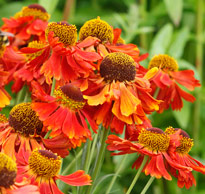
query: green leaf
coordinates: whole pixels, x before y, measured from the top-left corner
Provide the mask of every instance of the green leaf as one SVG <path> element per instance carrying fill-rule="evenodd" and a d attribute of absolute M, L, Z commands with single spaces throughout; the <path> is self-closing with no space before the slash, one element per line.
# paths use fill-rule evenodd
<path fill-rule="evenodd" d="M 101 183 L 110 177 L 114 176 L 116 174 L 107 174 L 101 177 L 97 180 L 95 185 L 93 187 L 92 194 L 93 194 L 98 186 L 102 184 Z"/>
<path fill-rule="evenodd" d="M 172 37 L 173 31 L 173 26 L 170 24 L 166 24 L 156 35 L 154 38 L 154 39 L 151 44 L 150 55 L 150 57 L 152 57 L 157 54 L 164 54 L 166 51 L 170 43 Z"/>
<path fill-rule="evenodd" d="M 183 9 L 183 0 L 164 0 L 164 2 L 166 6 L 167 11 L 169 16 L 175 25 L 178 26 L 181 20 L 182 13 Z"/>
<path fill-rule="evenodd" d="M 173 114 L 180 127 L 183 129 L 186 129 L 188 125 L 190 120 L 191 108 L 191 103 L 186 101 L 183 101 L 183 109 L 182 107 L 181 111 L 173 111 Z"/>
<path fill-rule="evenodd" d="M 189 39 L 190 32 L 189 28 L 185 27 L 181 29 L 177 34 L 174 40 L 173 40 L 168 52 L 171 56 L 175 58 L 179 58 L 182 57 L 184 50 L 186 44 Z"/>
<path fill-rule="evenodd" d="M 54 10 L 55 10 L 57 5 L 59 1 L 60 0 L 39 0 L 38 3 L 44 7 L 50 15 L 51 14 L 52 14 Z"/>

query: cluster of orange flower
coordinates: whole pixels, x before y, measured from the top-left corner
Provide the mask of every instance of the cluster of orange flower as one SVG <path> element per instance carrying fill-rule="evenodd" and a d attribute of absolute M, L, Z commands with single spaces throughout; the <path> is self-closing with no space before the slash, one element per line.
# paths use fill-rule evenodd
<path fill-rule="evenodd" d="M 151 122 L 147 116 L 155 111 L 161 113 L 170 107 L 174 110 L 180 110 L 183 106 L 182 98 L 187 101 L 194 102 L 195 98 L 190 94 L 180 88 L 179 84 L 190 90 L 200 86 L 199 81 L 194 78 L 194 74 L 192 70 L 179 71 L 177 62 L 170 56 L 163 54 L 157 55 L 152 58 L 147 69 L 141 66 L 139 62 L 147 58 L 148 54 L 141 55 L 137 45 L 126 43 L 121 37 L 121 29 L 115 29 L 106 22 L 98 18 L 87 21 L 81 28 L 78 35 L 76 26 L 64 22 L 48 22 L 49 15 L 43 7 L 36 3 L 24 8 L 9 19 L 3 18 L 4 23 L 0 33 L 0 110 L 9 105 L 11 97 L 4 87 L 8 84 L 12 85 L 12 92 L 19 94 L 26 85 L 31 95 L 31 102 L 17 103 L 11 110 L 8 118 L 0 113 L 0 193 L 63 193 L 57 188 L 56 180 L 59 179 L 72 186 L 91 185 L 91 177 L 81 170 L 66 176 L 59 175 L 61 160 L 69 154 L 69 150 L 79 147 L 88 139 L 92 140 L 92 134 L 97 133 L 99 124 L 116 134 L 125 133 L 125 139 L 120 138 L 116 135 L 109 135 L 106 142 L 110 151 L 121 151 L 117 154 L 139 153 L 138 157 L 132 168 L 139 168 L 145 156 L 149 157 L 143 170 L 145 174 L 170 180 L 172 175 L 178 179 L 178 186 L 188 188 L 196 183 L 192 173 L 192 169 L 205 174 L 205 166 L 188 154 L 193 145 L 193 141 L 184 130 L 168 127 L 166 131 L 152 127 Z"/>

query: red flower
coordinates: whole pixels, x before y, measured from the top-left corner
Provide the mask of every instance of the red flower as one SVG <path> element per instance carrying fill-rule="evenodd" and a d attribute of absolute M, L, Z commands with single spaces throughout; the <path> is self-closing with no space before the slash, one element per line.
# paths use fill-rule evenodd
<path fill-rule="evenodd" d="M 41 194 L 45 194 L 49 193 L 54 194 L 62 194 L 62 193 L 58 188 L 57 183 L 56 185 L 56 180 L 60 179 L 62 181 L 72 186 L 77 186 L 90 185 L 91 183 L 90 176 L 86 174 L 85 175 L 83 170 L 79 170 L 69 175 L 63 176 L 58 174 L 61 164 L 61 158 L 50 151 L 46 150 L 41 150 L 35 149 L 37 150 L 32 151 L 32 153 L 26 152 L 22 150 L 19 154 L 18 157 L 18 161 L 17 165 L 18 169 L 18 176 L 21 177 L 26 177 L 30 180 L 32 184 L 38 185 Z"/>
<path fill-rule="evenodd" d="M 84 93 L 84 98 L 88 100 L 88 104 L 91 106 L 95 106 L 97 110 L 94 117 L 96 120 L 97 124 L 103 123 L 103 124 L 107 129 L 109 125 L 115 132 L 119 133 L 123 133 L 123 127 L 126 123 L 130 125 L 134 123 L 141 124 L 145 122 L 150 122 L 146 115 L 158 109 L 159 101 L 155 100 L 149 93 L 151 89 L 150 84 L 148 79 L 155 74 L 155 70 L 153 69 L 148 72 L 145 76 L 141 74 L 136 66 L 136 62 L 128 55 L 118 52 L 107 54 L 107 56 L 103 60 L 100 65 L 100 74 L 94 75 L 88 79 L 88 89 Z"/>
<path fill-rule="evenodd" d="M 0 65 L 0 109 L 4 107 L 10 103 L 10 99 L 11 99 L 10 95 L 8 94 L 4 88 L 4 86 L 8 77 L 9 73 L 3 70 L 3 68 L 1 64 Z"/>
<path fill-rule="evenodd" d="M 17 169 L 15 161 L 14 161 L 4 153 L 0 153 L 0 162 L 1 160 L 0 167 L 0 192 L 3 194 L 15 194 L 19 193 L 24 194 L 39 194 L 38 189 L 38 187 L 34 185 L 30 185 L 28 181 L 24 180 L 20 181 L 18 180 L 17 182 L 18 177 L 16 177 L 17 173 Z"/>
<path fill-rule="evenodd" d="M 154 95 L 158 86 L 159 90 L 160 89 L 157 95 L 157 99 L 162 100 L 164 101 L 160 104 L 160 108 L 158 112 L 161 113 L 165 110 L 169 108 L 170 104 L 173 110 L 179 110 L 183 107 L 183 103 L 182 98 L 185 100 L 193 103 L 195 101 L 195 97 L 181 89 L 178 85 L 178 83 L 187 88 L 187 89 L 192 91 L 196 87 L 197 87 L 201 86 L 199 82 L 199 80 L 194 79 L 194 73 L 192 70 L 188 70 L 178 71 L 178 65 L 174 58 L 170 57 L 167 55 L 160 55 L 153 57 L 154 58 L 150 61 L 149 68 L 157 67 L 160 68 L 159 72 L 153 80 L 152 85 L 153 89 L 152 94 Z"/>
<path fill-rule="evenodd" d="M 10 112 L 9 119 L 8 119 L 4 116 L 0 115 L 0 144 L 1 152 L 5 153 L 13 159 L 15 160 L 15 154 L 21 150 L 23 145 L 25 144 L 26 148 L 26 150 L 32 150 L 36 148 L 40 148 L 42 147 L 42 143 L 39 138 L 42 133 L 43 129 L 43 125 L 42 123 L 38 118 L 36 114 L 31 108 L 31 104 L 29 103 L 21 103 L 21 104 L 14 106 L 12 110 Z"/>
<path fill-rule="evenodd" d="M 48 41 L 45 45 L 46 46 L 39 48 L 40 47 L 26 48 L 21 49 L 21 52 L 35 56 L 28 64 L 27 66 L 31 66 L 36 69 L 41 67 L 41 73 L 45 75 L 47 83 L 50 84 L 53 76 L 57 81 L 61 79 L 68 82 L 77 78 L 81 76 L 86 78 L 89 74 L 89 73 L 96 69 L 96 65 L 97 64 L 93 63 L 102 58 L 101 56 L 95 52 L 90 52 L 84 51 L 84 47 L 89 46 L 84 41 L 80 43 L 76 43 L 77 34 L 77 30 L 75 26 L 68 24 L 64 22 L 56 23 L 54 22 L 49 24 L 46 30 L 46 34 Z M 96 37 L 92 42 L 93 43 L 97 41 Z M 52 51 L 51 57 L 50 55 L 50 51 Z M 64 32 L 62 35 L 62 31 Z"/>
<path fill-rule="evenodd" d="M 68 84 L 57 88 L 54 92 L 55 97 L 50 96 L 45 93 L 40 87 L 40 86 L 33 82 L 34 91 L 34 95 L 42 102 L 33 102 L 32 107 L 37 113 L 39 115 L 39 119 L 43 122 L 44 125 L 49 127 L 52 131 L 51 136 L 56 136 L 62 133 L 68 137 L 69 139 L 73 139 L 73 143 L 77 138 L 81 143 L 87 138 L 91 138 L 91 133 L 88 127 L 85 119 L 87 119 L 92 128 L 96 133 L 97 126 L 92 119 L 92 115 L 87 108 L 85 100 L 83 98 L 82 92 L 75 86 L 71 84 Z"/>
<path fill-rule="evenodd" d="M 23 84 L 22 80 L 14 76 L 16 71 L 18 71 L 25 63 L 25 57 L 22 55 L 18 53 L 16 49 L 10 46 L 7 46 L 4 51 L 4 52 L 1 59 L 0 57 L 0 62 L 2 65 L 3 70 L 7 72 L 7 78 L 5 84 L 7 84 L 12 81 L 15 83 L 12 86 L 12 90 L 13 92 L 17 92 L 22 88 Z"/>
<path fill-rule="evenodd" d="M 93 45 L 89 45 L 91 46 L 86 49 L 92 49 L 93 46 L 96 47 L 101 56 L 105 57 L 108 53 L 117 52 L 122 52 L 126 54 L 131 56 L 135 61 L 136 62 L 143 60 L 148 57 L 148 54 L 142 55 L 139 58 L 139 50 L 137 46 L 133 44 L 125 44 L 124 40 L 120 37 L 121 31 L 121 29 L 114 29 L 106 22 L 100 19 L 100 17 L 97 17 L 97 19 L 93 19 L 86 22 L 85 23 L 81 28 L 79 33 L 79 37 L 80 41 L 84 41 L 89 43 L 92 39 L 94 37 L 98 37 L 99 41 Z"/>
<path fill-rule="evenodd" d="M 23 7 L 21 11 L 17 13 L 16 14 L 15 16 L 10 18 L 11 19 L 3 18 L 4 24 L 1 29 L 12 33 L 15 35 L 15 39 L 13 43 L 12 44 L 13 46 L 17 46 L 24 45 L 31 37 L 35 40 L 44 40 L 45 34 L 45 29 L 48 23 L 49 15 L 43 7 L 37 4 L 32 4 L 27 7 Z"/>
<path fill-rule="evenodd" d="M 177 163 L 191 168 L 194 170 L 199 172 L 205 174 L 205 165 L 201 164 L 200 162 L 193 158 L 188 154 L 191 149 L 193 145 L 193 141 L 186 132 L 182 130 L 177 128 L 168 127 L 165 131 L 166 134 L 174 134 L 178 132 L 180 130 L 180 137 L 181 135 L 180 145 L 177 146 L 175 151 L 171 153 L 169 153 L 170 157 Z M 173 175 L 173 176 L 177 177 L 178 181 L 178 186 L 181 188 L 185 186 L 187 190 L 188 189 L 194 184 L 195 186 L 196 184 L 196 182 L 192 172 L 186 172 L 182 171 L 179 169 L 177 170 L 170 167 L 171 168 L 171 172 Z"/>
<path fill-rule="evenodd" d="M 149 128 L 147 129 L 142 129 L 139 133 L 138 137 L 138 141 L 131 142 L 133 141 L 123 139 L 114 135 L 109 135 L 106 143 L 110 145 L 106 148 L 111 151 L 121 151 L 118 153 L 113 153 L 113 155 L 120 155 L 125 154 L 138 153 L 139 155 L 138 159 L 134 163 L 132 167 L 138 169 L 142 163 L 145 155 L 149 156 L 149 158 L 145 165 L 143 170 L 147 176 L 148 175 L 154 176 L 157 178 L 163 177 L 168 180 L 172 179 L 168 171 L 167 165 L 171 166 L 174 169 L 180 170 L 186 172 L 190 172 L 192 169 L 189 167 L 184 166 L 176 162 L 170 157 L 168 153 L 174 149 L 179 143 L 179 134 L 177 134 L 170 136 L 164 133 L 161 129 L 157 128 Z"/>

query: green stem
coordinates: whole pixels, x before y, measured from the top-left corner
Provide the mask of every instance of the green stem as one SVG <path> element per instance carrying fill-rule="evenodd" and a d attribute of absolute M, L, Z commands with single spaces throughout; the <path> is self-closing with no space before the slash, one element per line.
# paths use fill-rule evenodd
<path fill-rule="evenodd" d="M 116 172 L 112 179 L 106 192 L 106 194 L 109 194 L 110 190 L 111 190 L 116 180 L 118 175 L 119 175 L 124 165 L 124 163 L 127 157 L 127 155 L 128 154 L 124 155 L 121 161 L 117 171 Z"/>
<path fill-rule="evenodd" d="M 88 139 L 86 151 L 86 157 L 83 169 L 85 170 L 85 173 L 88 173 L 88 167 L 87 167 L 89 160 L 91 152 L 91 140 Z"/>
<path fill-rule="evenodd" d="M 24 94 L 25 94 L 25 87 L 23 87 L 18 93 L 16 99 L 16 104 L 15 102 L 16 105 L 20 103 L 21 102 L 22 102 Z"/>
<path fill-rule="evenodd" d="M 24 102 L 27 102 L 29 98 L 29 92 L 27 88 L 26 93 L 24 99 L 23 103 Z"/>
<path fill-rule="evenodd" d="M 51 92 L 50 94 L 52 97 L 55 89 L 56 82 L 55 78 L 53 78 L 52 87 L 51 88 Z"/>
<path fill-rule="evenodd" d="M 138 179 L 147 161 L 148 157 L 149 156 L 145 156 L 141 165 L 139 169 L 138 170 L 138 171 L 131 184 L 127 192 L 126 193 L 126 194 L 130 194 L 130 193 Z"/>
<path fill-rule="evenodd" d="M 92 190 L 93 186 L 94 184 L 95 186 L 95 182 L 100 169 L 101 169 L 102 163 L 104 158 L 104 154 L 106 146 L 105 140 L 106 141 L 109 130 L 109 127 L 108 129 L 104 128 L 103 131 L 103 135 L 101 140 L 101 144 L 99 152 L 97 159 L 97 161 L 92 177 L 93 182 L 91 186 L 90 185 L 86 194 L 90 194 Z"/>
<path fill-rule="evenodd" d="M 147 9 L 146 11 L 147 7 L 147 0 L 141 0 L 140 3 L 140 7 L 141 7 L 140 11 L 141 15 L 140 13 L 142 19 L 145 20 L 147 16 Z M 145 49 L 147 50 L 148 48 L 148 44 L 147 37 L 146 33 L 142 33 L 141 35 L 140 33 L 140 46 Z"/>
<path fill-rule="evenodd" d="M 152 183 L 155 178 L 156 177 L 150 177 L 149 181 L 147 183 L 141 193 L 141 194 L 145 194 Z"/>
<path fill-rule="evenodd" d="M 201 81 L 202 80 L 203 64 L 203 40 L 202 42 L 203 36 L 203 11 L 204 6 L 203 4 L 203 0 L 198 0 L 197 3 L 197 9 L 196 28 L 196 35 L 197 39 L 196 46 L 196 68 L 200 76 Z M 196 99 L 197 99 L 194 105 L 194 113 L 193 120 L 194 118 L 193 127 L 193 137 L 196 143 L 196 148 L 200 147 L 199 146 L 199 141 L 200 117 L 200 109 L 201 105 L 200 98 L 200 89 L 197 89 L 196 92 Z"/>
<path fill-rule="evenodd" d="M 98 134 L 97 132 L 97 135 L 96 133 L 93 141 L 91 150 L 90 155 L 87 166 L 86 165 L 85 171 L 88 172 L 90 167 L 91 162 L 93 157 L 96 146 L 97 141 L 98 137 L 99 132 Z"/>
<path fill-rule="evenodd" d="M 75 162 L 81 157 L 83 150 L 81 149 L 76 156 L 74 160 L 72 160 L 72 162 L 63 170 L 62 175 L 66 175 L 70 168 L 74 166 Z"/>

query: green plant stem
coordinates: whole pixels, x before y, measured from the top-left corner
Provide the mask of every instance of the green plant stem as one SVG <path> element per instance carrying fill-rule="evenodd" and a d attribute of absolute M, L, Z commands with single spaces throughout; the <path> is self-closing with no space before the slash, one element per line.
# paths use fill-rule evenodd
<path fill-rule="evenodd" d="M 150 177 L 149 181 L 147 183 L 143 189 L 141 193 L 141 194 L 145 194 L 152 183 L 155 178 L 156 177 Z"/>
<path fill-rule="evenodd" d="M 25 92 L 25 87 L 23 87 L 18 93 L 16 97 L 16 102 L 15 103 L 16 105 L 22 102 L 23 100 L 23 99 Z"/>
<path fill-rule="evenodd" d="M 23 103 L 24 102 L 27 102 L 29 98 L 29 90 L 27 88 L 26 93 L 24 99 Z"/>
<path fill-rule="evenodd" d="M 86 194 L 90 194 L 92 191 L 93 185 L 94 185 L 98 174 L 101 168 L 103 159 L 104 159 L 104 154 L 106 146 L 105 140 L 106 141 L 109 130 L 109 127 L 108 129 L 104 128 L 103 129 L 103 135 L 101 140 L 101 144 L 99 152 L 97 159 L 97 161 L 92 177 L 93 182 L 91 186 L 88 187 L 88 192 L 87 190 Z"/>
<path fill-rule="evenodd" d="M 140 11 L 140 15 L 143 20 L 145 20 L 147 15 L 147 10 L 146 12 L 147 6 L 147 0 L 141 0 L 140 3 L 140 8 L 141 6 Z M 140 33 L 140 46 L 145 49 L 148 49 L 148 44 L 147 37 L 146 33 L 142 33 L 141 35 Z"/>
<path fill-rule="evenodd" d="M 55 89 L 56 82 L 55 78 L 53 78 L 52 87 L 51 88 L 51 92 L 50 94 L 52 97 Z"/>
<path fill-rule="evenodd" d="M 106 192 L 106 194 L 110 194 L 109 193 L 113 186 L 116 180 L 118 175 L 120 174 L 122 169 L 124 165 L 124 163 L 126 160 L 128 154 L 127 154 L 125 155 L 124 155 L 116 172 L 115 173 L 115 174 L 112 179 Z"/>
<path fill-rule="evenodd" d="M 62 175 L 66 175 L 70 168 L 73 167 L 73 166 L 77 160 L 81 157 L 83 150 L 81 149 L 78 153 L 74 159 L 75 160 L 71 160 L 73 161 L 63 170 Z"/>
<path fill-rule="evenodd" d="M 88 165 L 91 152 L 91 140 L 88 139 L 86 151 L 86 156 L 84 165 L 83 169 L 85 170 L 85 173 L 88 173 L 88 169 L 87 165 Z"/>
<path fill-rule="evenodd" d="M 130 193 L 138 179 L 147 161 L 148 157 L 149 156 L 145 156 L 141 165 L 139 169 L 138 170 L 138 171 L 131 184 L 127 192 L 126 193 L 126 194 L 130 194 Z"/>
<path fill-rule="evenodd" d="M 203 0 L 197 0 L 197 6 L 196 29 L 196 35 L 197 39 L 196 46 L 196 68 L 199 74 L 201 80 L 202 80 L 203 64 L 203 40 L 202 42 L 203 36 L 203 20 L 204 4 Z M 200 125 L 200 109 L 201 105 L 200 96 L 200 92 L 201 92 L 199 88 L 197 88 L 196 93 L 196 99 L 197 99 L 194 105 L 194 113 L 193 132 L 193 136 L 195 143 L 196 148 L 200 147 L 199 146 L 199 133 Z"/>
<path fill-rule="evenodd" d="M 99 132 L 98 134 L 97 132 L 97 135 L 96 133 L 93 141 L 91 150 L 90 155 L 87 166 L 86 165 L 85 171 L 88 172 L 90 167 L 91 162 L 93 157 L 96 146 L 97 141 L 98 137 Z"/>

